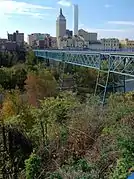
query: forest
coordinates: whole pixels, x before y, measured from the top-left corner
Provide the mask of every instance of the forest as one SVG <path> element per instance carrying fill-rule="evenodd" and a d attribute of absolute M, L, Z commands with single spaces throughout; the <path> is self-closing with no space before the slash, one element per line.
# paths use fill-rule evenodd
<path fill-rule="evenodd" d="M 0 118 L 0 178 L 5 179 L 126 179 L 134 168 L 134 93 L 130 92 L 125 94 L 115 93 L 110 95 L 105 106 L 100 105 L 100 97 L 93 94 L 96 82 L 97 72 L 88 68 L 72 66 L 66 66 L 65 71 L 63 75 L 65 84 L 68 88 L 61 90 L 60 85 L 60 80 L 61 72 L 59 68 L 60 64 L 55 64 L 48 66 L 39 59 L 37 59 L 34 55 L 31 51 L 19 58 L 17 54 L 1 53 L 0 56 Z"/>

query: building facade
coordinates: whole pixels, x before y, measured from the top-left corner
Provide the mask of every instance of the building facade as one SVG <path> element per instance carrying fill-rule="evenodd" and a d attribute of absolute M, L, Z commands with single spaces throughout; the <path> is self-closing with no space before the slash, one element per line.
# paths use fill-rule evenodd
<path fill-rule="evenodd" d="M 49 34 L 35 33 L 32 34 L 28 35 L 28 42 L 29 46 L 33 47 L 34 45 L 35 47 L 36 41 L 37 41 L 46 39 L 44 38 L 51 35 Z"/>
<path fill-rule="evenodd" d="M 88 48 L 91 50 L 104 50 L 103 44 L 99 41 L 95 41 L 97 42 L 90 42 Z"/>
<path fill-rule="evenodd" d="M 0 39 L 0 44 L 6 43 L 8 40 L 6 39 Z"/>
<path fill-rule="evenodd" d="M 51 48 L 53 49 L 57 49 L 57 38 L 55 37 L 51 37 Z"/>
<path fill-rule="evenodd" d="M 4 51 L 2 52 L 7 51 L 13 52 L 11 51 L 16 51 L 17 47 L 17 43 L 15 42 L 7 41 L 3 43 L 0 43 L 0 51 Z"/>
<path fill-rule="evenodd" d="M 130 49 L 134 49 L 134 40 L 124 39 L 126 40 L 121 40 L 120 42 L 121 48 Z"/>
<path fill-rule="evenodd" d="M 24 45 L 24 33 L 19 33 L 18 29 L 17 31 L 12 34 L 8 34 L 8 41 L 15 42 L 19 45 Z"/>
<path fill-rule="evenodd" d="M 78 37 L 78 24 L 79 18 L 78 5 L 75 4 L 73 8 L 74 12 L 73 11 L 74 15 L 74 35 L 77 35 Z"/>
<path fill-rule="evenodd" d="M 36 48 L 43 49 L 57 49 L 57 41 L 56 37 L 47 36 L 43 39 L 45 40 L 37 40 L 36 43 Z"/>
<path fill-rule="evenodd" d="M 85 41 L 87 41 L 96 42 L 97 40 L 97 33 L 90 33 L 82 29 L 81 28 L 78 32 L 79 36 L 83 37 Z"/>
<path fill-rule="evenodd" d="M 72 31 L 68 29 L 66 31 L 66 36 L 68 37 L 72 37 L 73 35 L 73 31 Z"/>
<path fill-rule="evenodd" d="M 66 34 L 66 20 L 62 12 L 62 10 L 60 7 L 60 14 L 57 19 L 56 22 L 56 36 L 57 38 L 62 37 L 64 37 Z"/>
<path fill-rule="evenodd" d="M 76 50 L 85 48 L 84 47 L 84 41 L 80 38 L 78 36 L 74 36 L 73 38 L 68 37 L 58 38 L 58 48 L 61 49 L 71 49 L 69 50 L 73 49 L 77 49 Z"/>
<path fill-rule="evenodd" d="M 118 50 L 120 47 L 119 39 L 113 38 L 104 39 L 106 38 L 100 40 L 100 41 L 102 44 L 104 50 Z"/>

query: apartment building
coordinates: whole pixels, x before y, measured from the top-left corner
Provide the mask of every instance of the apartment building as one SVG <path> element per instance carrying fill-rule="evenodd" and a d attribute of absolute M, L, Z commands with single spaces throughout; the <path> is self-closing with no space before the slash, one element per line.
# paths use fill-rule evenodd
<path fill-rule="evenodd" d="M 15 42 L 19 45 L 24 45 L 24 33 L 19 33 L 18 29 L 17 31 L 12 34 L 7 33 L 9 34 L 7 34 L 8 38 L 8 41 Z"/>
<path fill-rule="evenodd" d="M 120 47 L 119 39 L 113 38 L 107 38 L 109 39 L 104 38 L 100 40 L 100 41 L 102 45 L 104 50 L 112 50 L 110 49 L 114 50 L 118 50 Z"/>
<path fill-rule="evenodd" d="M 121 47 L 121 48 L 132 49 L 134 49 L 134 40 L 124 39 L 126 40 L 122 40 L 120 41 Z"/>

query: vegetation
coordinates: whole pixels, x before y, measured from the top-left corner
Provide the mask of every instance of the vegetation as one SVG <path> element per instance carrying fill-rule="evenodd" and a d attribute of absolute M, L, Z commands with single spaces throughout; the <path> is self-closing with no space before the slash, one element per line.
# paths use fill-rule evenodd
<path fill-rule="evenodd" d="M 133 93 L 123 94 L 113 94 L 109 97 L 107 105 L 102 108 L 99 102 L 99 97 L 94 97 L 92 94 L 95 84 L 96 72 L 88 69 L 67 66 L 65 70 L 65 78 L 72 78 L 75 82 L 72 90 L 59 91 L 59 73 L 57 67 L 50 68 L 43 65 L 41 61 L 37 60 L 30 51 L 26 56 L 26 60 L 23 64 L 17 63 L 12 66 L 0 67 L 0 90 L 1 94 L 0 119 L 0 146 L 1 150 L 0 161 L 0 177 L 4 179 L 64 179 L 125 179 L 130 173 L 130 168 L 134 167 L 134 104 Z M 80 89 L 90 88 L 87 92 L 90 95 L 85 95 L 85 92 Z"/>

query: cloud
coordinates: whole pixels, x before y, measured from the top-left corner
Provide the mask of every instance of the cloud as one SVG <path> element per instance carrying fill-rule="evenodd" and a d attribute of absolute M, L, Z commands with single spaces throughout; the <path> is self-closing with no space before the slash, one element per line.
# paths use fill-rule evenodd
<path fill-rule="evenodd" d="M 105 8 L 109 8 L 113 6 L 109 4 L 105 4 L 104 6 Z"/>
<path fill-rule="evenodd" d="M 70 7 L 72 3 L 68 0 L 59 0 L 58 3 L 59 5 L 63 6 Z"/>
<path fill-rule="evenodd" d="M 38 17 L 40 18 L 45 16 L 49 14 L 44 14 L 44 10 L 51 10 L 55 8 L 45 6 L 30 4 L 32 3 L 20 2 L 12 0 L 0 0 L 0 17 L 2 14 L 2 16 L 19 14 L 20 15 L 26 15 L 31 16 L 36 18 Z"/>
<path fill-rule="evenodd" d="M 134 21 L 108 21 L 108 24 L 123 25 L 125 25 L 134 26 Z"/>
<path fill-rule="evenodd" d="M 110 29 L 96 28 L 85 28 L 86 31 L 93 32 L 126 32 L 126 30 L 124 29 Z"/>

